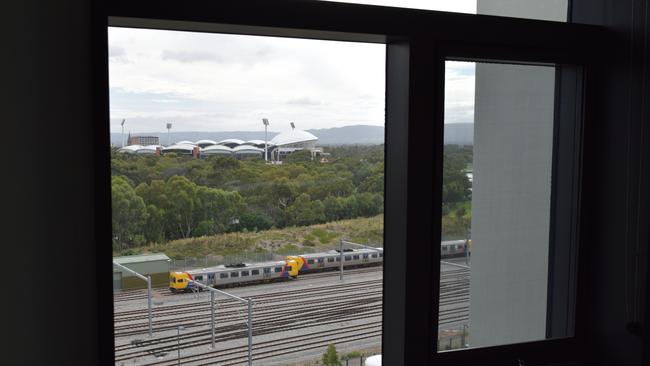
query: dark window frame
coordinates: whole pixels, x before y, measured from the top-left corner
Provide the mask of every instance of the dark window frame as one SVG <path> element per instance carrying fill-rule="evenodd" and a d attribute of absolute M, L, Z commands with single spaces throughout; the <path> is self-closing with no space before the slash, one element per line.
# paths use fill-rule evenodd
<path fill-rule="evenodd" d="M 444 57 L 460 55 L 450 49 L 463 49 L 465 57 L 477 58 L 566 63 L 589 68 L 588 61 L 598 56 L 594 51 L 606 34 L 602 27 L 521 19 L 312 1 L 288 0 L 260 1 L 248 0 L 209 2 L 161 2 L 150 0 L 135 2 L 117 0 L 96 7 L 94 20 L 96 120 L 95 128 L 96 146 L 95 154 L 97 195 L 100 209 L 110 209 L 110 157 L 105 147 L 108 140 L 108 88 L 107 25 L 216 32 L 386 43 L 386 191 L 384 243 L 389 255 L 384 260 L 384 288 L 383 345 L 383 359 L 385 364 L 439 364 L 470 365 L 480 360 L 485 364 L 501 362 L 507 364 L 522 359 L 527 363 L 536 364 L 578 359 L 576 346 L 582 339 L 578 317 L 575 337 L 443 353 L 435 352 L 437 308 L 440 251 L 430 244 L 440 240 L 440 193 L 429 187 L 441 186 L 441 175 L 433 173 L 442 170 L 442 123 L 444 87 Z M 102 339 L 100 353 L 105 364 L 112 364 L 113 348 L 112 297 L 101 295 L 99 299 L 99 331 Z M 103 213 L 98 216 L 97 243 L 104 243 L 97 255 L 99 288 L 105 287 L 109 280 L 110 256 L 110 214 Z M 584 189 L 585 176 L 573 184 L 581 193 Z M 582 205 L 572 206 L 572 214 L 579 220 Z M 576 247 L 570 249 L 575 257 L 579 236 L 574 232 Z M 577 296 L 577 312 L 581 310 L 584 302 Z M 580 228 L 581 221 L 574 221 L 570 229 Z M 569 86 L 560 78 L 560 91 Z M 416 276 L 419 281 L 406 281 Z"/>

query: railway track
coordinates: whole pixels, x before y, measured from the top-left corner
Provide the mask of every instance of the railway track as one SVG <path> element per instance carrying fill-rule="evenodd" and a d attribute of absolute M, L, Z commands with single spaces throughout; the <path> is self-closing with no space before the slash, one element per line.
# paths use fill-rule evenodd
<path fill-rule="evenodd" d="M 255 337 L 267 337 L 279 333 L 300 331 L 301 335 L 260 342 L 256 340 L 253 352 L 255 361 L 278 357 L 312 349 L 320 349 L 330 343 L 352 342 L 381 336 L 382 294 L 382 279 L 346 283 L 341 283 L 298 290 L 300 296 L 287 299 L 287 291 L 251 296 L 254 301 L 253 333 Z M 179 324 L 192 331 L 184 331 L 180 338 L 182 351 L 211 344 L 210 307 L 204 296 L 195 302 L 154 308 L 154 329 L 158 332 L 175 329 Z M 441 272 L 439 325 L 469 320 L 469 271 L 464 269 Z M 247 325 L 243 317 L 244 307 L 238 303 L 223 299 L 217 303 L 216 335 L 218 343 L 244 340 L 247 336 Z M 159 357 L 177 351 L 178 338 L 174 335 L 116 345 L 116 363 L 142 358 Z M 219 363 L 219 365 L 237 365 L 247 361 L 247 346 L 233 346 L 226 349 L 219 349 L 181 357 L 182 364 L 203 365 Z M 122 311 L 115 314 L 116 328 L 116 337 L 134 336 L 147 333 L 147 309 Z M 176 364 L 177 359 L 152 361 L 146 365 L 161 365 Z M 301 278 L 312 276 L 323 277 L 338 276 L 338 272 L 326 272 L 301 276 Z M 334 325 L 364 320 L 362 325 L 349 326 L 349 331 Z M 304 328 L 330 326 L 330 329 L 305 333 Z M 381 271 L 381 268 L 355 270 L 363 273 Z M 129 299 L 138 299 L 138 293 L 127 294 Z M 168 296 L 184 296 L 168 293 Z M 374 324 L 374 328 L 363 328 Z M 353 270 L 346 270 L 347 276 Z M 146 299 L 146 293 L 141 297 Z"/>
<path fill-rule="evenodd" d="M 381 336 L 381 321 L 362 325 L 351 326 L 323 331 L 304 333 L 298 336 L 255 343 L 253 347 L 253 362 L 275 357 L 292 354 L 296 352 L 322 347 L 333 342 L 337 343 L 355 341 Z M 217 363 L 221 365 L 237 365 L 247 361 L 247 345 L 211 351 L 188 356 L 181 356 L 180 361 L 186 365 L 209 365 Z M 148 363 L 144 365 L 151 366 L 175 365 L 179 359 L 172 359 Z"/>
<path fill-rule="evenodd" d="M 320 305 L 324 299 L 339 299 L 341 295 L 348 296 L 343 301 L 352 299 L 361 294 L 368 295 L 370 290 L 375 290 L 374 294 L 381 294 L 381 284 L 376 281 L 366 281 L 361 283 L 336 285 L 325 288 L 308 289 L 302 292 L 300 298 L 293 299 L 288 302 L 283 302 L 282 307 L 303 308 L 313 305 Z M 148 320 L 146 310 L 128 311 L 127 315 L 119 312 L 115 317 L 115 326 L 116 336 L 122 336 L 138 334 L 128 330 L 140 328 L 144 331 L 147 323 L 131 323 L 138 320 Z M 173 316 L 183 319 L 185 315 L 178 317 L 180 309 L 185 313 L 190 311 L 195 315 L 209 315 L 210 305 L 203 301 L 194 303 L 174 305 L 155 309 L 153 314 L 154 318 L 161 318 Z M 441 305 L 449 305 L 466 301 L 469 294 L 469 288 L 452 291 L 441 290 Z M 257 308 L 266 304 L 272 304 L 279 298 L 285 298 L 284 294 L 271 296 L 257 296 L 253 298 Z M 232 311 L 241 306 L 233 301 L 217 304 L 219 310 Z M 154 326 L 158 329 L 165 329 L 169 327 L 160 327 L 165 324 L 177 324 L 177 318 L 154 321 Z M 318 299 L 307 300 L 317 295 Z M 194 322 L 193 324 L 202 324 L 202 322 Z M 360 294 L 359 290 L 366 291 Z M 184 323 L 184 325 L 190 326 L 190 324 Z"/>

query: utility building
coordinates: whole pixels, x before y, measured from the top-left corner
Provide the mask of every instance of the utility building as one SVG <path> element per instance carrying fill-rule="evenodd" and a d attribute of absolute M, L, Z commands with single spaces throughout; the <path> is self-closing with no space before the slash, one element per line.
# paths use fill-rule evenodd
<path fill-rule="evenodd" d="M 156 254 L 114 257 L 113 261 L 145 276 L 151 276 L 152 287 L 164 287 L 168 285 L 170 268 L 170 258 L 160 252 Z M 113 265 L 113 290 L 139 289 L 146 288 L 146 283 L 142 280 L 134 275 Z"/>

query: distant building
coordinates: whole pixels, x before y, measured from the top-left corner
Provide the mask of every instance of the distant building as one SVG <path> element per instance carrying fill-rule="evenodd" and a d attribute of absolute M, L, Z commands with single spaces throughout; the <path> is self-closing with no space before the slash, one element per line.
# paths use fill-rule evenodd
<path fill-rule="evenodd" d="M 139 145 L 143 146 L 154 145 L 160 145 L 159 137 L 155 136 L 130 136 L 128 139 L 128 145 Z"/>

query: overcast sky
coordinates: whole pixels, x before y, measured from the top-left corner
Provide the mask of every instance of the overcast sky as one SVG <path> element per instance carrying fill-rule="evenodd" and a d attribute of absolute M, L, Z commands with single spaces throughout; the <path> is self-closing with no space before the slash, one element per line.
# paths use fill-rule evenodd
<path fill-rule="evenodd" d="M 109 63 L 111 132 L 120 132 L 120 120 L 126 119 L 125 130 L 135 133 L 164 131 L 166 122 L 173 123 L 172 131 L 253 131 L 262 129 L 261 118 L 269 118 L 271 131 L 289 130 L 289 122 L 294 122 L 299 129 L 325 128 L 359 124 L 384 125 L 385 71 L 385 45 L 283 38 L 123 28 L 109 28 Z M 469 63 L 447 63 L 446 123 L 473 122 L 474 65 Z M 401 0 L 400 5 L 440 10 L 475 12 L 475 0 Z M 396 0 L 364 0 L 356 2 L 385 5 Z"/>

